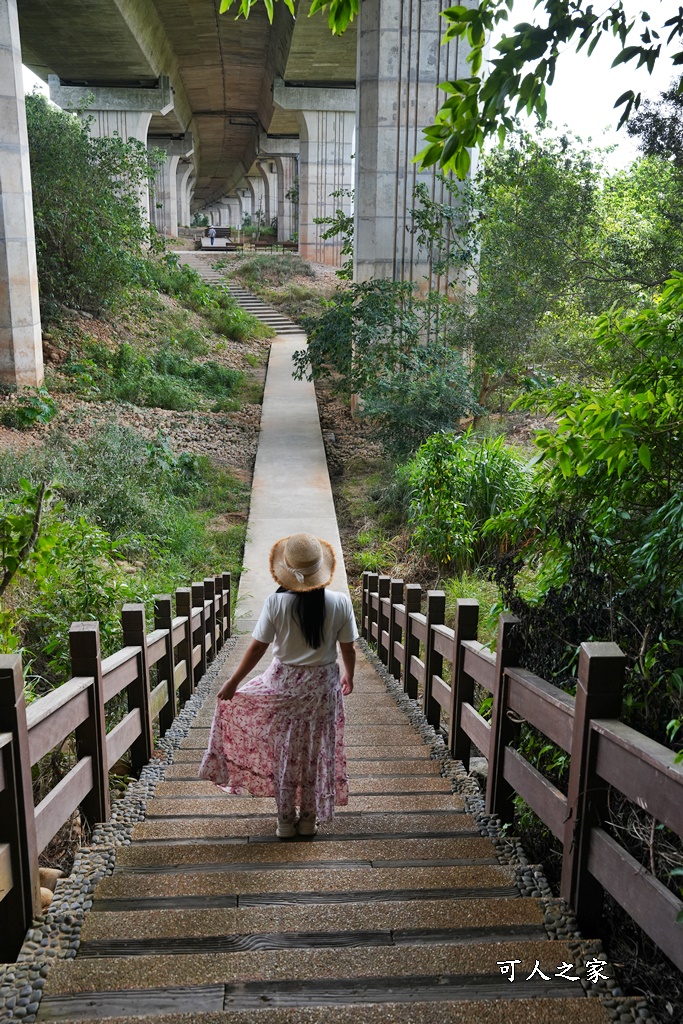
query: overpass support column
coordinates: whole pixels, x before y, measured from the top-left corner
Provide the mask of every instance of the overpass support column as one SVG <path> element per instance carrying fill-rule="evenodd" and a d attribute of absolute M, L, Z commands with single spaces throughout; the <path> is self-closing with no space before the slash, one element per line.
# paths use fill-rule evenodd
<path fill-rule="evenodd" d="M 181 162 L 177 167 L 176 176 L 176 185 L 178 216 L 178 225 L 185 227 L 189 227 L 191 218 L 190 208 L 191 192 L 191 183 L 194 170 L 193 164 Z"/>
<path fill-rule="evenodd" d="M 332 216 L 338 208 L 350 214 L 353 202 L 347 197 L 332 197 L 333 193 L 353 188 L 353 147 L 355 128 L 356 90 L 323 88 L 289 87 L 280 82 L 274 86 L 274 103 L 282 109 L 296 112 L 300 135 L 299 210 L 299 250 L 303 258 L 339 267 L 341 260 L 341 242 L 339 238 L 325 240 L 321 237 L 326 229 L 324 225 L 316 224 L 316 219 Z"/>
<path fill-rule="evenodd" d="M 441 46 L 446 24 L 439 15 L 444 5 L 438 0 L 363 0 L 358 33 L 358 109 L 354 265 L 354 279 L 359 282 L 377 278 L 413 281 L 422 289 L 445 290 L 446 282 L 433 276 L 429 253 L 420 250 L 411 231 L 410 210 L 414 207 L 413 190 L 418 183 L 425 183 L 433 200 L 447 203 L 449 194 L 438 178 L 435 167 L 423 172 L 411 160 L 425 146 L 421 129 L 434 122 L 437 87 L 442 81 L 469 76 L 469 66 L 464 62 L 469 50 L 457 41 Z"/>
<path fill-rule="evenodd" d="M 226 207 L 228 220 L 227 223 L 229 227 L 239 230 L 241 227 L 241 220 L 239 199 L 235 196 L 229 196 L 224 201 Z"/>
<path fill-rule="evenodd" d="M 266 209 L 265 186 L 262 176 L 248 176 L 246 180 L 251 197 L 252 205 L 252 222 L 256 225 L 259 220 L 262 225 L 266 223 Z"/>
<path fill-rule="evenodd" d="M 134 87 L 95 87 L 62 85 L 58 76 L 50 75 L 48 79 L 51 100 L 64 109 L 77 112 L 82 119 L 90 119 L 90 133 L 93 138 L 110 138 L 118 135 L 125 141 L 136 141 L 147 147 L 149 125 L 153 114 L 168 114 L 173 108 L 173 97 L 169 78 L 161 77 L 157 86 L 153 89 Z M 146 187 L 141 197 L 141 204 L 145 217 L 149 217 L 149 191 Z"/>
<path fill-rule="evenodd" d="M 168 236 L 178 236 L 178 226 L 177 171 L 180 159 L 187 159 L 193 154 L 193 142 L 191 133 L 186 133 L 181 139 L 171 139 L 149 136 L 148 141 L 149 150 L 162 149 L 166 156 L 157 173 L 155 186 L 154 221 L 158 231 Z"/>
<path fill-rule="evenodd" d="M 8 384 L 39 386 L 43 381 L 42 344 L 28 143 L 22 74 L 21 52 L 16 0 L 0 5 L 0 172 L 0 380 Z"/>
<path fill-rule="evenodd" d="M 257 160 L 257 166 L 263 182 L 264 192 L 264 209 L 265 223 L 268 227 L 277 215 L 277 200 L 278 178 L 276 165 L 273 159 L 266 158 Z"/>
<path fill-rule="evenodd" d="M 298 155 L 283 155 L 275 157 L 275 162 L 278 174 L 277 181 L 278 192 L 277 196 L 278 236 L 278 241 L 289 241 L 295 233 L 299 232 L 299 207 L 298 198 L 292 196 L 292 192 L 297 192 L 299 184 L 298 163 Z"/>

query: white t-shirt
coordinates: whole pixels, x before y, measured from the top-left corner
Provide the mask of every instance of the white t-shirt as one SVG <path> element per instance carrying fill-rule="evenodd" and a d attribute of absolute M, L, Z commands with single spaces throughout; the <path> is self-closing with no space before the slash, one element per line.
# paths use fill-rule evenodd
<path fill-rule="evenodd" d="M 254 639 L 268 644 L 274 642 L 273 655 L 285 664 L 301 666 L 331 664 L 337 660 L 337 642 L 351 642 L 359 637 L 350 597 L 342 593 L 325 590 L 325 615 L 323 631 L 323 641 L 320 647 L 313 649 L 308 646 L 301 630 L 293 615 L 294 594 L 290 592 L 274 593 L 267 598 L 258 621 L 252 635 Z"/>

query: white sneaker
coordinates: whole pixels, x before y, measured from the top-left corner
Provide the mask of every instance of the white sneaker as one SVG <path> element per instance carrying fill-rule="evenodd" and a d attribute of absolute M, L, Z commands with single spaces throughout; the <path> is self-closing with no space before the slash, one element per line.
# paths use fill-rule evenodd
<path fill-rule="evenodd" d="M 312 836 L 318 833 L 318 823 L 315 815 L 302 815 L 299 820 L 298 827 L 298 834 L 301 836 Z"/>
<path fill-rule="evenodd" d="M 278 817 L 277 821 L 276 836 L 282 839 L 294 837 L 297 834 L 296 823 L 294 819 Z"/>

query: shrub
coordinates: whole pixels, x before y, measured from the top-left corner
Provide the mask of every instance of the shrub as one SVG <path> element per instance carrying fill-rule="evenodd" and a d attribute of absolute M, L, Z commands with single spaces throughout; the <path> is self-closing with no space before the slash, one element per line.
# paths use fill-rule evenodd
<path fill-rule="evenodd" d="M 239 266 L 234 275 L 247 286 L 260 286 L 281 287 L 295 277 L 315 277 L 314 271 L 309 263 L 296 254 L 258 254 L 250 257 Z"/>
<path fill-rule="evenodd" d="M 2 414 L 1 421 L 4 426 L 21 430 L 30 428 L 37 424 L 45 424 L 51 421 L 58 411 L 58 407 L 45 387 L 36 388 L 26 389 L 21 392 L 15 405 L 7 410 Z"/>
<path fill-rule="evenodd" d="M 434 434 L 418 450 L 409 467 L 414 488 L 409 514 L 413 549 L 444 567 L 459 573 L 488 559 L 497 545 L 485 531 L 486 523 L 493 517 L 503 513 L 510 513 L 520 507 L 529 494 L 529 478 L 519 455 L 505 443 L 502 437 L 480 439 L 469 432 L 461 436 L 445 433 Z"/>
<path fill-rule="evenodd" d="M 124 287 L 136 279 L 145 260 L 143 246 L 151 236 L 140 205 L 140 190 L 150 178 L 151 170 L 147 150 L 142 144 L 126 142 L 121 137 L 91 139 L 87 126 L 77 118 L 50 105 L 44 97 L 32 93 L 26 100 L 39 283 L 41 300 L 97 310 L 110 303 Z"/>

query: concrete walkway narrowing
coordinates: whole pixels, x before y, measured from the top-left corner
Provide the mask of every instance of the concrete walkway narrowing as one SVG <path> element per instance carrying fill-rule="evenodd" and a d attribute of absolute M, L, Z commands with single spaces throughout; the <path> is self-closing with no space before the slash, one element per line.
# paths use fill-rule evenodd
<path fill-rule="evenodd" d="M 274 340 L 271 348 L 261 416 L 261 429 L 254 471 L 247 537 L 235 616 L 236 631 L 251 631 L 264 601 L 276 587 L 269 571 L 269 554 L 273 543 L 281 537 L 298 532 L 309 532 L 328 540 L 334 547 L 337 557 L 337 566 L 331 589 L 349 592 L 313 383 L 293 380 L 293 352 L 306 346 L 306 337 L 302 334 Z"/>

